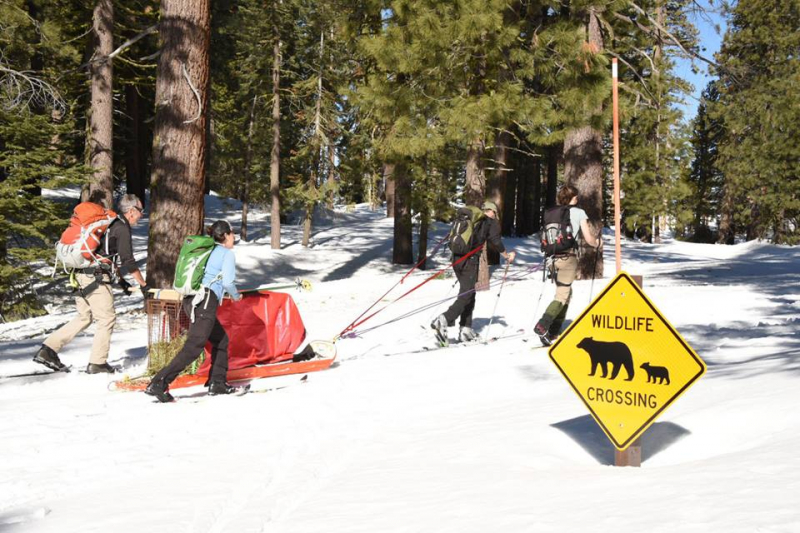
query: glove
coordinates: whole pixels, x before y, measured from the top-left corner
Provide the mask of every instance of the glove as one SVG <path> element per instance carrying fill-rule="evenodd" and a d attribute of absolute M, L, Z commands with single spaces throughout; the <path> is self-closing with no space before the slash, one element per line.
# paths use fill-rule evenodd
<path fill-rule="evenodd" d="M 126 296 L 130 296 L 131 294 L 131 286 L 124 278 L 120 277 L 118 281 L 119 288 L 120 287 L 123 291 L 123 292 Z"/>

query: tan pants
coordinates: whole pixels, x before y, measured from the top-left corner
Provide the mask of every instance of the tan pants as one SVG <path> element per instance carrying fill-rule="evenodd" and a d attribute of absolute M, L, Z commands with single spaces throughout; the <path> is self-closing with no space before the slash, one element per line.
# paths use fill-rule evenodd
<path fill-rule="evenodd" d="M 109 351 L 111 334 L 114 327 L 116 318 L 111 288 L 109 284 L 100 284 L 84 298 L 79 292 L 76 297 L 77 317 L 54 332 L 43 343 L 57 353 L 78 334 L 90 326 L 94 319 L 96 327 L 92 349 L 89 362 L 93 364 L 101 364 L 106 363 Z M 76 278 L 81 288 L 85 288 L 95 281 L 95 277 L 78 273 Z"/>
<path fill-rule="evenodd" d="M 554 300 L 558 301 L 565 305 L 569 304 L 572 293 L 572 284 L 577 276 L 578 261 L 576 255 L 570 255 L 557 258 L 553 261 L 556 272 L 556 290 Z"/>

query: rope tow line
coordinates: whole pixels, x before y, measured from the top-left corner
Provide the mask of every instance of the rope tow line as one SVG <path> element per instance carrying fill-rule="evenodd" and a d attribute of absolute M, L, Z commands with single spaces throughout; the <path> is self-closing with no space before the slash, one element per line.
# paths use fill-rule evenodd
<path fill-rule="evenodd" d="M 351 328 L 348 337 L 356 337 L 390 324 L 410 317 L 436 307 L 443 303 L 469 294 L 478 290 L 474 288 L 462 293 L 426 304 L 420 307 L 407 312 L 392 319 L 382 323 L 363 330 L 357 334 L 352 332 L 356 327 L 390 305 L 396 302 L 399 298 L 372 315 L 371 315 Z M 515 276 L 509 276 L 508 279 L 498 280 L 490 282 L 489 287 L 500 285 L 524 280 L 526 277 L 542 268 L 541 263 L 536 263 L 529 267 L 524 271 Z M 434 277 L 438 275 L 448 267 L 438 272 L 413 289 L 414 290 Z"/>
<path fill-rule="evenodd" d="M 373 317 L 390 306 L 429 282 L 440 275 L 449 268 L 457 265 L 466 260 L 483 248 L 483 243 L 471 251 L 454 262 L 448 265 L 425 279 L 420 283 L 404 293 L 402 295 L 366 317 L 367 318 L 361 318 L 370 310 L 383 298 L 396 287 L 399 283 L 396 284 L 377 301 L 373 304 L 340 333 L 334 338 L 337 339 L 352 331 L 357 327 Z M 418 264 L 421 264 L 421 260 Z"/>
<path fill-rule="evenodd" d="M 333 338 L 333 342 L 335 342 L 342 336 L 349 331 L 352 331 L 356 326 L 358 321 L 376 305 L 406 279 L 413 271 L 430 257 L 432 257 L 438 250 L 441 245 L 450 237 L 448 233 L 434 248 L 432 252 L 424 257 L 417 263 L 396 283 L 364 311 L 355 319 L 341 332 Z"/>

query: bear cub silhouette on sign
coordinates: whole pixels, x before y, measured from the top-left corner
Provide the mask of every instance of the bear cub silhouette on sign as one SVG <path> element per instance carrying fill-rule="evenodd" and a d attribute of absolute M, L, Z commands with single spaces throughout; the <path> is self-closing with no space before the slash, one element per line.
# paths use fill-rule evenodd
<path fill-rule="evenodd" d="M 671 384 L 670 383 L 669 372 L 666 367 L 658 366 L 651 366 L 648 361 L 639 366 L 646 371 L 648 375 L 648 383 L 652 382 L 662 384 L 665 380 L 667 385 Z"/>
<path fill-rule="evenodd" d="M 612 372 L 610 379 L 615 379 L 619 373 L 620 369 L 624 367 L 627 373 L 627 377 L 626 381 L 631 381 L 634 376 L 634 368 L 631 351 L 623 342 L 611 342 L 597 341 L 590 337 L 582 339 L 578 344 L 577 347 L 588 352 L 591 360 L 591 371 L 590 376 L 594 376 L 598 365 L 601 366 L 603 379 L 608 376 L 608 364 L 612 364 Z"/>

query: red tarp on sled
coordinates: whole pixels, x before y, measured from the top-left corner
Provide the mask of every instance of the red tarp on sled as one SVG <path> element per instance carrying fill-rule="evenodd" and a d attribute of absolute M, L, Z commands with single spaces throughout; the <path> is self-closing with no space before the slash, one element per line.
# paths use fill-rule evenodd
<path fill-rule="evenodd" d="M 259 364 L 275 363 L 290 360 L 305 338 L 305 328 L 297 308 L 290 295 L 283 293 L 263 291 L 244 295 L 241 301 L 235 302 L 226 298 L 217 311 L 217 317 L 229 336 L 229 371 Z M 199 375 L 208 375 L 210 368 L 210 352 L 211 346 L 208 342 L 205 349 L 206 358 L 198 371 Z"/>

